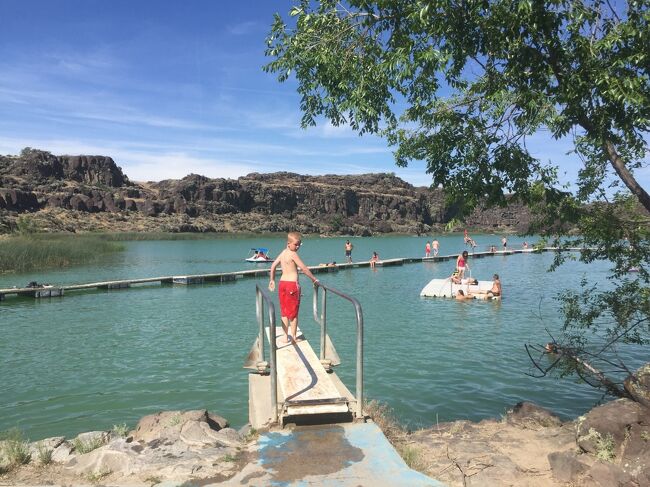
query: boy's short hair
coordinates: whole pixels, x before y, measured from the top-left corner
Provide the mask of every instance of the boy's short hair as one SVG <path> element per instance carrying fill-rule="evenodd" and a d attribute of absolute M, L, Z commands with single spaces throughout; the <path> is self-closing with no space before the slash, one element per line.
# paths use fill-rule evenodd
<path fill-rule="evenodd" d="M 495 273 L 493 276 L 493 279 L 499 279 L 499 275 Z"/>
<path fill-rule="evenodd" d="M 287 238 L 289 240 L 293 240 L 293 241 L 297 240 L 301 240 L 301 235 L 299 232 L 293 231 L 288 233 Z"/>

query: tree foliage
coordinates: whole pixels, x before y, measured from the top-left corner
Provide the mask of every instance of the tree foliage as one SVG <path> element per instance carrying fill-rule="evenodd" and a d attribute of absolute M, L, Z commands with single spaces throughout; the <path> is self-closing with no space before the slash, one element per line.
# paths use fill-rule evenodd
<path fill-rule="evenodd" d="M 564 293 L 566 340 L 578 354 L 589 349 L 588 333 L 615 338 L 612 345 L 627 340 L 647 344 L 650 337 L 648 220 L 650 197 L 634 176 L 645 163 L 650 118 L 650 0 L 615 2 L 608 0 L 351 0 L 347 2 L 302 0 L 290 11 L 287 20 L 276 14 L 267 42 L 267 54 L 272 60 L 264 67 L 283 81 L 294 75 L 301 98 L 302 126 L 311 126 L 324 117 L 335 125 L 347 124 L 360 133 L 381 133 L 393 147 L 396 163 L 403 166 L 412 160 L 424 160 L 434 185 L 442 185 L 453 200 L 462 202 L 467 210 L 480 203 L 504 205 L 511 196 L 537 209 L 539 229 L 560 237 L 567 228 L 578 228 L 579 236 L 566 243 L 594 248 L 580 255 L 583 261 L 606 260 L 612 262 L 612 289 L 600 294 L 585 287 L 582 293 Z M 571 191 L 558 185 L 557 167 L 532 156 L 526 140 L 543 130 L 555 139 L 572 138 L 574 155 L 581 161 L 581 169 Z M 631 265 L 640 269 L 634 278 L 627 274 Z M 637 323 L 631 332 L 625 331 L 629 323 Z"/>

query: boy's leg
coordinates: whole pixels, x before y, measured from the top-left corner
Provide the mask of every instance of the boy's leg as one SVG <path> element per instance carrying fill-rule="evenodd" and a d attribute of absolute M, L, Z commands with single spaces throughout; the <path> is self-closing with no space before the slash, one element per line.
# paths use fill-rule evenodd
<path fill-rule="evenodd" d="M 297 315 L 294 319 L 289 321 L 290 327 L 291 327 L 291 331 L 290 335 L 295 343 L 296 340 L 297 342 L 297 333 L 298 319 Z"/>
<path fill-rule="evenodd" d="M 287 317 L 285 316 L 281 316 L 281 321 L 283 330 L 286 338 L 288 339 L 289 329 L 289 321 Z"/>

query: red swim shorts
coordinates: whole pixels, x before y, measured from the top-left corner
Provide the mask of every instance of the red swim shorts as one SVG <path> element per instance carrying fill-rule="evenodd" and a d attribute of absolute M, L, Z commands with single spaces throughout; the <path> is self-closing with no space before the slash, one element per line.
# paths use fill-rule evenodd
<path fill-rule="evenodd" d="M 279 280 L 279 297 L 281 316 L 292 320 L 297 317 L 300 303 L 300 287 L 297 281 L 285 281 Z"/>

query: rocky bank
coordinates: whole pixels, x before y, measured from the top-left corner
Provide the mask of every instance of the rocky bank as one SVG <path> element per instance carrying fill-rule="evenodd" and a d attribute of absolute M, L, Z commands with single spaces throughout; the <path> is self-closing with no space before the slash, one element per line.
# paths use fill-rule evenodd
<path fill-rule="evenodd" d="M 192 173 L 180 180 L 135 183 L 130 180 L 112 158 L 105 156 L 75 155 L 54 155 L 46 151 L 26 148 L 17 156 L 0 156 L 0 234 L 23 228 L 43 232 L 94 231 L 233 232 L 257 233 L 296 230 L 306 233 L 366 235 L 395 232 L 417 234 L 441 229 L 458 215 L 458 205 L 447 201 L 443 190 L 412 186 L 392 174 L 337 175 L 307 176 L 284 172 L 269 174 L 252 173 L 237 179 L 209 178 Z M 476 211 L 465 220 L 469 226 L 477 231 L 523 232 L 530 225 L 530 214 L 527 208 L 514 203 L 507 207 Z"/>
<path fill-rule="evenodd" d="M 551 413 L 530 403 L 519 403 L 500 420 L 485 420 L 480 422 L 456 421 L 413 432 L 404 432 L 381 416 L 375 419 L 410 466 L 450 486 L 519 486 L 554 487 L 558 486 L 642 487 L 650 485 L 650 409 L 635 401 L 620 399 L 597 407 L 578 419 L 564 423 Z M 257 433 L 246 427 L 238 432 L 228 427 L 226 420 L 206 411 L 167 411 L 143 417 L 133 431 L 120 435 L 101 431 L 84 433 L 69 441 L 62 437 L 50 438 L 28 445 L 29 461 L 24 465 L 8 466 L 6 442 L 0 445 L 0 485 L 70 485 L 93 483 L 108 485 L 146 485 L 190 483 L 194 485 L 257 485 L 253 476 L 242 482 L 240 473 L 248 464 L 257 460 Z"/>

